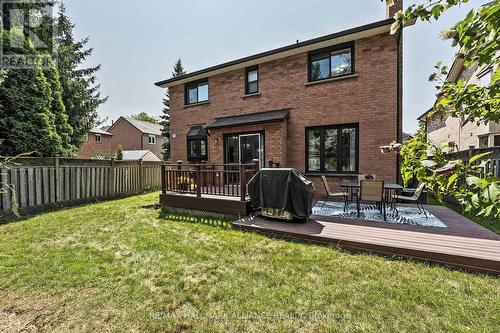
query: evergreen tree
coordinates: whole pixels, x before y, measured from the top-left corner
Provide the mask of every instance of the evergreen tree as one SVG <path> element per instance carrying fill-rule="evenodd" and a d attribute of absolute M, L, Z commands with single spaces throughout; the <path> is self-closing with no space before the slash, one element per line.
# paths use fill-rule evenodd
<path fill-rule="evenodd" d="M 80 65 L 92 54 L 93 48 L 85 48 L 89 40 L 88 38 L 79 41 L 75 41 L 73 34 L 74 25 L 66 14 L 66 9 L 63 3 L 60 3 L 57 20 L 57 41 L 59 46 L 58 51 L 57 63 L 62 85 L 62 98 L 69 119 L 69 123 L 73 129 L 70 142 L 73 146 L 78 147 L 82 144 L 88 131 L 99 122 L 97 110 L 99 106 L 107 101 L 107 97 L 101 99 L 100 89 L 100 85 L 96 83 L 96 74 L 100 69 L 100 65 L 94 67 L 82 68 Z"/>
<path fill-rule="evenodd" d="M 116 160 L 123 160 L 123 149 L 121 145 L 118 145 L 118 147 L 116 153 Z"/>
<path fill-rule="evenodd" d="M 57 69 L 54 61 L 50 61 L 50 68 L 46 69 L 44 72 L 48 82 L 50 84 L 52 96 L 51 110 L 54 115 L 56 130 L 61 139 L 62 149 L 59 155 L 66 156 L 72 156 L 75 150 L 75 146 L 71 144 L 71 138 L 73 133 L 73 129 L 69 124 L 65 106 L 62 99 L 62 87 L 60 81 L 59 73 Z"/>
<path fill-rule="evenodd" d="M 39 156 L 52 156 L 60 154 L 63 150 L 62 141 L 56 130 L 55 117 L 51 110 L 53 100 L 50 84 L 47 80 L 40 65 L 27 69 L 14 69 L 9 71 L 3 83 L 0 87 L 0 100 L 2 104 L 0 111 L 0 137 L 4 140 L 0 148 L 0 155 L 17 155 L 21 153 L 31 152 Z M 2 38 L 6 45 L 10 45 L 9 40 L 15 35 L 19 40 L 24 38 L 20 31 L 3 31 Z M 25 39 L 24 53 L 37 54 L 30 42 Z"/>
<path fill-rule="evenodd" d="M 162 136 L 164 137 L 164 141 L 162 146 L 163 152 L 163 160 L 170 160 L 170 105 L 169 92 L 167 87 L 165 94 L 165 96 L 163 99 L 163 104 L 164 106 L 162 110 L 162 114 L 160 124 L 162 127 Z M 185 75 L 186 73 L 183 66 L 180 57 L 174 65 L 174 69 L 172 73 L 173 78 Z"/>

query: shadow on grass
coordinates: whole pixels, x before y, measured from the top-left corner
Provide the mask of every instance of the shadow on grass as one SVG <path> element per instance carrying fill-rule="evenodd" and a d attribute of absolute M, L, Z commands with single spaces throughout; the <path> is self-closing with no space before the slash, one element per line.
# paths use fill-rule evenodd
<path fill-rule="evenodd" d="M 172 211 L 162 210 L 160 214 L 160 218 L 178 222 L 186 222 L 191 223 L 202 224 L 220 228 L 228 229 L 232 228 L 231 219 L 221 217 L 209 216 L 202 216 L 203 212 L 198 213 L 193 211 L 173 212 Z"/>

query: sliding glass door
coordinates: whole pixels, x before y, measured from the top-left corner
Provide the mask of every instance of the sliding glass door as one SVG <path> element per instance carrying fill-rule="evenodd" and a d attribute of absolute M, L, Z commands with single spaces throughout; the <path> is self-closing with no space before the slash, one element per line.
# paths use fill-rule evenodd
<path fill-rule="evenodd" d="M 227 135 L 225 138 L 225 163 L 236 164 L 250 164 L 255 160 L 259 160 L 259 163 L 262 168 L 264 161 L 264 142 L 262 133 L 248 133 L 242 134 Z"/>

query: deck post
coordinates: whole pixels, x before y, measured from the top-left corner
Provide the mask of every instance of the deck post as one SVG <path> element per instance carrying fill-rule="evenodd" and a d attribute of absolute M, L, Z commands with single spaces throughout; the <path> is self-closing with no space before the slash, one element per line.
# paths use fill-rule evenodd
<path fill-rule="evenodd" d="M 162 190 L 162 194 L 166 194 L 166 168 L 164 164 L 161 164 L 161 178 Z"/>
<path fill-rule="evenodd" d="M 202 184 L 201 179 L 201 171 L 200 173 L 201 166 L 202 165 L 198 164 L 196 166 L 196 193 L 197 197 L 201 197 L 201 188 Z"/>
<path fill-rule="evenodd" d="M 245 171 L 244 166 L 240 164 L 239 166 L 240 182 L 239 181 L 240 199 L 241 201 L 245 201 L 246 199 L 246 182 Z"/>
<path fill-rule="evenodd" d="M 252 161 L 254 165 L 254 171 L 257 171 L 255 172 L 259 171 L 260 166 L 259 165 L 260 163 L 258 159 L 253 159 Z"/>

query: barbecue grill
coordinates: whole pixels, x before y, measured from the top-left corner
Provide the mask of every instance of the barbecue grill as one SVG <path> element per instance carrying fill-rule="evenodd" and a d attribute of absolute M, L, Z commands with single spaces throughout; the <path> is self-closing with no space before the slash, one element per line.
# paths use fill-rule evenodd
<path fill-rule="evenodd" d="M 263 168 L 248 182 L 248 188 L 252 207 L 260 214 L 265 217 L 276 218 L 290 221 L 296 219 L 307 220 L 312 213 L 313 200 L 315 189 L 313 184 L 301 173 L 298 170 L 289 168 Z"/>

